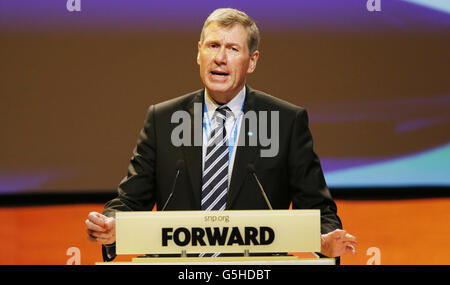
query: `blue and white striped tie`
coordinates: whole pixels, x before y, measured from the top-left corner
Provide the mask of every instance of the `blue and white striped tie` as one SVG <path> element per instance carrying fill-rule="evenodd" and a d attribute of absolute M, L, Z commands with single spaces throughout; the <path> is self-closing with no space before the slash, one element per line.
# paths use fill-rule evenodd
<path fill-rule="evenodd" d="M 204 166 L 203 175 L 202 198 L 201 204 L 202 210 L 225 210 L 228 190 L 228 178 L 229 152 L 225 124 L 227 119 L 231 114 L 231 110 L 226 106 L 222 107 L 218 107 L 214 114 L 216 121 L 216 125 L 215 129 L 211 131 L 208 142 Z M 216 257 L 220 255 L 220 253 L 208 254 L 200 253 L 199 257 Z"/>
<path fill-rule="evenodd" d="M 226 206 L 228 187 L 228 178 L 229 152 L 225 124 L 227 117 L 231 115 L 231 110 L 226 106 L 222 106 L 217 108 L 214 114 L 216 121 L 216 126 L 209 136 L 204 166 L 203 175 L 202 197 L 201 204 L 202 210 L 224 210 Z"/>

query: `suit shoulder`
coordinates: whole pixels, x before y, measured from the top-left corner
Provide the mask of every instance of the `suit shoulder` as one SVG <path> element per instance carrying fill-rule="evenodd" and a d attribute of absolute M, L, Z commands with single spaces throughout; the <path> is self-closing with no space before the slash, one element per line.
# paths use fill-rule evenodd
<path fill-rule="evenodd" d="M 255 101 L 261 108 L 266 109 L 277 109 L 284 112 L 290 112 L 294 113 L 305 112 L 306 110 L 304 107 L 296 105 L 290 102 L 281 99 L 271 95 L 262 91 L 252 89 L 251 92 L 255 99 Z"/>

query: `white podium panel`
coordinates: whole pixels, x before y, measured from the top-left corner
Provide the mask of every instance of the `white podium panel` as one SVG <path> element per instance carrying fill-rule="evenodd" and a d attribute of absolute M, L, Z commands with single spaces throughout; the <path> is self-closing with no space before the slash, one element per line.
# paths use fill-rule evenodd
<path fill-rule="evenodd" d="M 159 254 L 176 253 L 241 253 L 245 251 L 254 252 L 320 252 L 320 210 L 258 210 L 236 211 L 230 210 L 228 211 L 186 211 L 146 212 L 116 212 L 116 254 L 144 254 L 155 253 Z"/>

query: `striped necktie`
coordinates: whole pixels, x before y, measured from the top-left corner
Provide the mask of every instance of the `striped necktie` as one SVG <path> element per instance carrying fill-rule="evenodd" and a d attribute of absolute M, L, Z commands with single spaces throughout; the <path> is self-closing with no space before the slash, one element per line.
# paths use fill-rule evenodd
<path fill-rule="evenodd" d="M 231 115 L 231 110 L 226 106 L 221 106 L 216 109 L 214 114 L 216 122 L 215 128 L 212 130 L 208 141 L 203 173 L 202 194 L 201 206 L 202 210 L 225 210 L 226 205 L 228 186 L 229 147 L 228 149 L 227 136 L 225 126 L 226 119 Z"/>

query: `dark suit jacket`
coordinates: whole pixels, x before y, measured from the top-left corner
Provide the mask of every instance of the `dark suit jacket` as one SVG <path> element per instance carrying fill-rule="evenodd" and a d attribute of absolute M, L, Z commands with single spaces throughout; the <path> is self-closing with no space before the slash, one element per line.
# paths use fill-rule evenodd
<path fill-rule="evenodd" d="M 239 146 L 235 149 L 236 153 L 228 195 L 226 209 L 233 210 L 267 209 L 267 206 L 253 177 L 249 173 L 247 164 L 252 163 L 274 209 L 288 209 L 291 203 L 294 209 L 321 209 L 321 232 L 327 233 L 341 227 L 336 206 L 327 187 L 318 157 L 313 150 L 313 141 L 308 125 L 308 117 L 305 109 L 281 100 L 247 86 L 244 108 L 244 113 L 248 111 L 279 111 L 279 153 L 274 157 L 260 157 L 261 146 Z M 173 146 L 171 142 L 171 132 L 178 124 L 171 124 L 171 116 L 175 111 L 184 110 L 194 117 L 194 103 L 203 103 L 204 97 L 204 89 L 149 107 L 144 127 L 140 133 L 139 138 L 128 168 L 128 175 L 123 179 L 118 188 L 118 197 L 105 204 L 104 214 L 113 217 L 116 211 L 151 211 L 155 204 L 160 208 L 164 205 L 171 191 L 176 172 L 177 160 L 185 160 L 177 181 L 175 190 L 166 210 L 201 210 L 202 146 Z M 114 246 L 103 248 L 105 261 L 113 258 Z M 240 140 L 244 138 L 248 141 L 248 132 L 241 132 Z M 201 108 L 199 113 L 197 118 L 202 118 Z M 194 125 L 193 118 L 190 124 Z M 109 252 L 109 258 L 105 255 Z"/>

